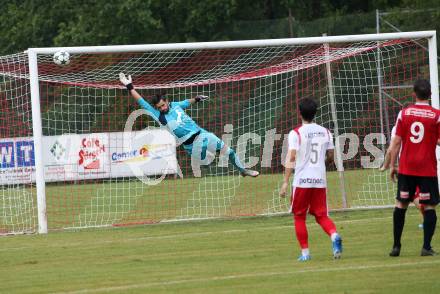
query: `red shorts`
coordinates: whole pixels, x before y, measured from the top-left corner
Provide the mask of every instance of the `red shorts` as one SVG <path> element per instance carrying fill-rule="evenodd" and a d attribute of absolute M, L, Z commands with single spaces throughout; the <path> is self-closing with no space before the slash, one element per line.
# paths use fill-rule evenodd
<path fill-rule="evenodd" d="M 291 212 L 295 215 L 306 215 L 307 212 L 315 216 L 328 216 L 327 202 L 326 195 L 326 188 L 308 188 L 294 187 L 292 192 L 291 201 Z"/>

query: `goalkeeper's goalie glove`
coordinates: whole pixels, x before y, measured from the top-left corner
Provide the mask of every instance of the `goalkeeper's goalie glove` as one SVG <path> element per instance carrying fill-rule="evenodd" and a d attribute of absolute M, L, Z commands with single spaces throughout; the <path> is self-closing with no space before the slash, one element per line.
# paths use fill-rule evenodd
<path fill-rule="evenodd" d="M 195 98 L 196 102 L 200 102 L 206 100 L 210 99 L 209 98 L 208 96 L 202 95 L 197 95 Z"/>
<path fill-rule="evenodd" d="M 123 85 L 127 86 L 126 87 L 129 91 L 134 89 L 132 82 L 132 79 L 130 74 L 127 78 L 126 75 L 124 73 L 120 73 L 119 76 L 120 81 Z"/>

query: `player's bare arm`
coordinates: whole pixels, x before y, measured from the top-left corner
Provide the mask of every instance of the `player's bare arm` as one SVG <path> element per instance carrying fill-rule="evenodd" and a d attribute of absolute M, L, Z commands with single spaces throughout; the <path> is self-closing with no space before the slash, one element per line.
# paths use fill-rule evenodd
<path fill-rule="evenodd" d="M 384 158 L 384 160 L 383 164 L 379 169 L 379 171 L 383 172 L 384 171 L 390 168 L 390 146 L 389 146 L 386 151 Z"/>
<path fill-rule="evenodd" d="M 389 147 L 390 159 L 389 168 L 390 166 L 390 177 L 393 182 L 395 183 L 398 170 L 396 166 L 397 158 L 401 147 L 402 141 L 401 137 L 396 135 L 392 139 Z"/>
<path fill-rule="evenodd" d="M 334 164 L 334 149 L 328 149 L 326 153 L 326 156 L 325 163 L 327 167 L 332 166 L 330 165 Z"/>
<path fill-rule="evenodd" d="M 286 155 L 285 167 L 284 180 L 279 193 L 281 197 L 285 197 L 287 192 L 287 189 L 289 184 L 289 180 L 293 172 L 294 167 L 296 159 L 296 150 L 289 150 L 287 156 Z"/>

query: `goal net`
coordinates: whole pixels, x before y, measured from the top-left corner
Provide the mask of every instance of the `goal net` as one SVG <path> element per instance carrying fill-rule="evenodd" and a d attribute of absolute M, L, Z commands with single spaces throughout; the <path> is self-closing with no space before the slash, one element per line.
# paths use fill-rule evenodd
<path fill-rule="evenodd" d="M 388 179 L 388 174 L 378 172 L 398 112 L 406 102 L 411 102 L 412 83 L 417 78 L 430 79 L 429 55 L 424 47 L 428 46 L 428 38 L 392 38 L 388 39 L 352 42 L 329 42 L 324 37 L 313 44 L 297 44 L 287 41 L 226 42 L 216 43 L 82 48 L 65 48 L 70 54 L 70 64 L 62 66 L 53 63 L 53 53 L 61 49 L 49 48 L 38 52 L 37 61 L 42 138 L 41 154 L 43 163 L 48 230 L 106 226 L 115 226 L 218 217 L 238 217 L 284 213 L 288 211 L 289 201 L 278 196 L 287 148 L 287 133 L 300 124 L 298 104 L 304 97 L 314 97 L 320 104 L 316 122 L 330 129 L 335 135 L 338 159 L 328 172 L 328 204 L 331 209 L 383 206 L 393 204 L 395 187 Z M 30 77 L 27 53 L 0 57 L 0 165 L 0 233 L 17 233 L 37 230 L 37 204 Z M 199 174 L 180 142 L 146 113 L 139 113 L 140 107 L 118 80 L 120 71 L 132 76 L 135 89 L 148 101 L 153 94 L 165 94 L 171 103 L 201 95 L 210 96 L 209 100 L 190 105 L 186 112 L 199 126 L 216 135 L 233 148 L 245 167 L 261 171 L 258 178 L 242 177 L 225 155 L 207 156 Z"/>

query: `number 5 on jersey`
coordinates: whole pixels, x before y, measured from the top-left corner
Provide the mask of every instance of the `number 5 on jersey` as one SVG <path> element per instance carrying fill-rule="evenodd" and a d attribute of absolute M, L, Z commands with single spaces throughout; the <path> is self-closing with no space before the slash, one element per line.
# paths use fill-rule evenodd
<path fill-rule="evenodd" d="M 318 163 L 319 155 L 319 151 L 318 149 L 319 143 L 312 143 L 311 146 L 311 151 L 310 162 L 315 165 L 316 164 Z"/>

